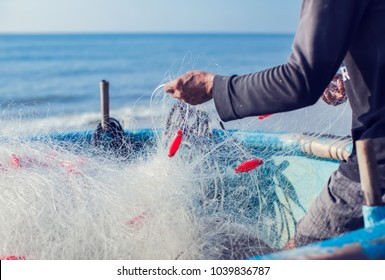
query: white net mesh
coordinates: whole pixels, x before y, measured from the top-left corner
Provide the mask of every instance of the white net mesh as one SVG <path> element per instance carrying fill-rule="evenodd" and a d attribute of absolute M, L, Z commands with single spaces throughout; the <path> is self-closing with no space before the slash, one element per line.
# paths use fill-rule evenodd
<path fill-rule="evenodd" d="M 106 146 L 95 147 L 90 139 L 97 124 L 88 119 L 84 124 L 92 129 L 73 138 L 46 137 L 47 128 L 31 127 L 33 123 L 50 122 L 48 117 L 37 116 L 33 111 L 3 109 L 1 121 L 2 136 L 0 147 L 0 256 L 18 256 L 29 259 L 241 259 L 278 250 L 293 236 L 295 226 L 338 163 L 332 160 L 321 160 L 303 153 L 298 136 L 306 132 L 312 134 L 308 139 L 323 141 L 320 134 L 338 134 L 327 147 L 341 145 L 345 131 L 343 116 L 350 110 L 347 105 L 333 114 L 324 114 L 322 118 L 306 110 L 271 116 L 265 119 L 252 118 L 227 124 L 227 128 L 238 128 L 242 131 L 223 130 L 212 104 L 196 107 L 186 106 L 163 94 L 160 86 L 152 95 L 151 110 L 157 112 L 150 135 L 135 143 L 135 136 L 120 142 L 126 149 L 123 154 L 106 151 Z M 242 163 L 255 159 L 263 160 L 263 164 L 247 172 L 236 173 L 234 169 Z M 183 130 L 181 145 L 172 158 L 167 156 L 171 143 L 178 130 Z M 48 133 L 59 132 L 57 128 L 49 128 Z M 250 130 L 261 130 L 258 134 L 245 132 Z M 143 131 L 134 135 L 145 135 Z"/>

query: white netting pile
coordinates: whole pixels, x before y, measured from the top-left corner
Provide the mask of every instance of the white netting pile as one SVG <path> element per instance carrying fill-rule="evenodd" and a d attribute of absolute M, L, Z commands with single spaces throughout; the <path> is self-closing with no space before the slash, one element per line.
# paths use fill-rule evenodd
<path fill-rule="evenodd" d="M 228 131 L 222 129 L 212 108 L 194 108 L 177 103 L 166 96 L 158 89 L 151 104 L 152 110 L 159 110 L 164 113 L 162 118 L 153 119 L 154 128 L 159 128 L 151 142 L 140 148 L 130 147 L 124 158 L 79 142 L 66 144 L 47 138 L 43 141 L 38 141 L 14 131 L 13 127 L 22 127 L 22 119 L 7 117 L 7 110 L 3 111 L 0 126 L 3 131 L 0 146 L 0 257 L 14 256 L 29 259 L 239 259 L 272 251 L 281 247 L 292 236 L 295 224 L 308 206 L 308 201 L 298 194 L 293 181 L 298 180 L 308 187 L 308 193 L 318 191 L 310 174 L 319 169 L 312 160 L 301 163 L 294 150 L 278 151 L 271 149 L 250 147 L 234 137 L 225 137 Z M 250 172 L 238 173 L 233 170 L 243 162 L 257 158 L 263 160 L 263 164 Z M 182 144 L 173 158 L 166 156 L 177 130 L 183 130 Z M 272 119 L 270 127 L 276 132 L 285 128 L 284 117 Z M 260 124 L 262 120 L 253 120 L 239 128 L 252 129 Z M 223 139 L 212 133 L 213 128 L 223 134 Z M 301 120 L 292 118 L 300 127 Z"/>

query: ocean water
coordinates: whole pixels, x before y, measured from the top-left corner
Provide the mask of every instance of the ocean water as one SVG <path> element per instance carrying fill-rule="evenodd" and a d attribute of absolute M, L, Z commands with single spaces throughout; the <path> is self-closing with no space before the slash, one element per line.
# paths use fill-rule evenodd
<path fill-rule="evenodd" d="M 223 75 L 246 74 L 285 63 L 290 53 L 293 35 L 261 34 L 78 34 L 74 35 L 0 35 L 0 106 L 3 120 L 10 121 L 14 119 L 21 120 L 17 125 L 12 125 L 12 129 L 26 131 L 31 127 L 43 126 L 49 130 L 77 130 L 91 127 L 98 120 L 100 107 L 99 94 L 99 82 L 104 79 L 110 82 L 110 107 L 112 116 L 124 121 L 125 128 L 153 127 L 152 119 L 158 110 L 150 109 L 151 96 L 156 87 L 192 69 L 199 69 Z M 348 112 L 342 116 L 338 110 L 323 115 L 332 115 L 331 119 L 325 122 L 328 128 L 332 122 L 335 134 L 348 134 L 349 123 Z M 320 117 L 310 120 L 314 114 L 307 111 L 299 115 L 308 114 L 311 129 Z M 278 130 L 283 126 L 288 127 L 281 120 L 273 129 Z M 292 127 L 297 127 L 298 120 L 294 120 Z M 323 130 L 325 126 L 324 122 L 318 129 Z"/>

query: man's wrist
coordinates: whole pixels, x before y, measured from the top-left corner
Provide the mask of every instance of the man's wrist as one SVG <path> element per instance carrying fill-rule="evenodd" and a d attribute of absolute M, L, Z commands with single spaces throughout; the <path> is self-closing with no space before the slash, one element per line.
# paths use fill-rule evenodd
<path fill-rule="evenodd" d="M 206 91 L 210 98 L 214 97 L 213 96 L 213 89 L 214 79 L 215 75 L 213 74 L 208 73 L 205 79 L 206 79 L 205 83 L 206 87 Z"/>

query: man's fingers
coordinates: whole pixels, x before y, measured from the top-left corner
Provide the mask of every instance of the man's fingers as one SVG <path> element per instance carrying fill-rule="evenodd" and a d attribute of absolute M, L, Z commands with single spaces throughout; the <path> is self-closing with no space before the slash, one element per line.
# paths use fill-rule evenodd
<path fill-rule="evenodd" d="M 336 87 L 335 85 L 331 83 L 327 88 L 327 91 L 330 93 L 334 93 L 338 91 L 337 85 Z"/>
<path fill-rule="evenodd" d="M 173 82 L 170 82 L 164 85 L 164 92 L 169 93 L 173 94 L 172 93 L 174 92 L 175 88 L 175 81 L 171 81 Z"/>
<path fill-rule="evenodd" d="M 324 102 L 330 105 L 336 106 L 341 104 L 345 102 L 347 98 L 345 92 L 345 87 L 342 79 L 342 75 L 338 73 L 333 79 L 331 83 L 328 86 L 321 97 Z"/>
<path fill-rule="evenodd" d="M 173 98 L 181 99 L 182 97 L 182 92 L 179 90 L 175 90 L 172 94 Z"/>
<path fill-rule="evenodd" d="M 178 78 L 174 80 L 164 85 L 164 92 L 173 94 L 176 90 L 180 90 L 183 83 L 181 78 Z"/>
<path fill-rule="evenodd" d="M 338 91 L 339 91 L 343 94 L 345 93 L 345 89 L 344 84 L 342 80 L 337 80 L 337 85 Z"/>
<path fill-rule="evenodd" d="M 329 91 L 327 90 L 325 91 L 324 92 L 324 93 L 322 97 L 323 101 L 327 103 L 327 104 L 331 104 L 333 101 L 333 97 Z"/>

